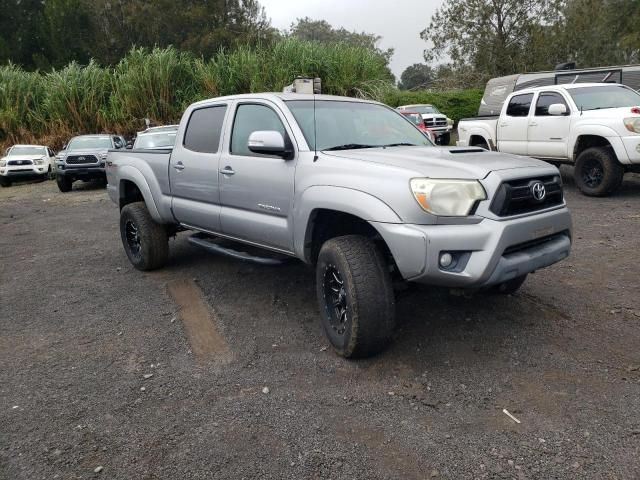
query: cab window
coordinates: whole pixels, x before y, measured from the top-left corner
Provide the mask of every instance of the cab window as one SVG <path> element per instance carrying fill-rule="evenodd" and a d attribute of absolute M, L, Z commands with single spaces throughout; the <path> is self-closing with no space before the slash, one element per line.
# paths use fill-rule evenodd
<path fill-rule="evenodd" d="M 218 105 L 194 110 L 191 115 L 188 122 L 184 137 L 183 144 L 186 149 L 196 152 L 203 153 L 218 153 L 224 119 L 226 111 L 226 105 Z"/>
<path fill-rule="evenodd" d="M 533 94 L 525 94 L 513 96 L 509 102 L 506 113 L 507 116 L 516 117 L 524 117 L 528 116 L 533 98 Z"/>
<path fill-rule="evenodd" d="M 248 139 L 252 132 L 259 131 L 276 131 L 285 136 L 286 131 L 282 122 L 276 112 L 271 108 L 264 105 L 256 104 L 241 104 L 237 108 L 233 126 L 230 151 L 232 155 L 251 156 L 265 156 L 250 151 L 248 147 Z"/>
<path fill-rule="evenodd" d="M 535 116 L 549 116 L 549 106 L 553 104 L 564 104 L 567 109 L 567 113 L 569 112 L 569 108 L 564 99 L 560 94 L 551 92 L 545 92 L 540 94 L 536 103 Z"/>

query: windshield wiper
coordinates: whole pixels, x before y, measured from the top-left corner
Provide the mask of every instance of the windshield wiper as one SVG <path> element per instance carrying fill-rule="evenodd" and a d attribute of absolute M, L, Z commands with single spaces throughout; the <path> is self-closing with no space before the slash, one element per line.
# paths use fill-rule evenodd
<path fill-rule="evenodd" d="M 353 144 L 348 144 L 340 145 L 325 149 L 322 151 L 330 151 L 349 150 L 356 149 L 375 148 L 380 146 L 375 145 L 371 145 L 361 144 L 351 143 Z"/>

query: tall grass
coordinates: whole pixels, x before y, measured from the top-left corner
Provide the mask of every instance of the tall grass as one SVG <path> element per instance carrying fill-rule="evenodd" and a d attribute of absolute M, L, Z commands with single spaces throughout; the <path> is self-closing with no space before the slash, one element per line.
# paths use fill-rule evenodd
<path fill-rule="evenodd" d="M 280 90 L 298 76 L 322 77 L 323 93 L 373 98 L 390 104 L 409 103 L 408 98 L 393 87 L 391 75 L 383 57 L 369 50 L 344 44 L 322 44 L 292 39 L 285 39 L 272 44 L 254 47 L 241 46 L 231 51 L 222 50 L 211 59 L 200 59 L 174 48 L 132 49 L 115 67 L 102 67 L 93 61 L 83 67 L 74 62 L 63 69 L 46 73 L 25 71 L 13 65 L 0 66 L 0 142 L 2 146 L 18 142 L 47 143 L 56 149 L 73 134 L 104 132 L 131 134 L 144 127 L 143 119 L 148 118 L 159 124 L 175 123 L 189 104 L 197 100 L 231 94 Z M 455 95 L 446 101 L 453 107 Z"/>

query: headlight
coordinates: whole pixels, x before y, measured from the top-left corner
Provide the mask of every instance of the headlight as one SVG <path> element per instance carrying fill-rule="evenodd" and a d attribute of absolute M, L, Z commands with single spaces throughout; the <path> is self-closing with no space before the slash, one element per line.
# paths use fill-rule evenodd
<path fill-rule="evenodd" d="M 0 167 L 4 167 L 6 166 L 7 162 L 6 160 L 0 160 Z"/>
<path fill-rule="evenodd" d="M 44 159 L 40 158 L 34 160 L 34 164 L 39 165 L 44 165 Z"/>
<path fill-rule="evenodd" d="M 441 179 L 419 178 L 411 179 L 410 186 L 416 200 L 423 209 L 431 214 L 445 216 L 468 216 L 476 202 L 487 198 L 485 191 L 481 184 L 475 180 Z"/>
<path fill-rule="evenodd" d="M 100 155 L 100 159 L 102 160 L 106 160 L 108 154 L 106 153 L 101 153 Z"/>
<path fill-rule="evenodd" d="M 636 133 L 640 133 L 640 117 L 632 117 L 628 118 L 625 118 L 624 121 L 625 127 L 631 132 Z"/>

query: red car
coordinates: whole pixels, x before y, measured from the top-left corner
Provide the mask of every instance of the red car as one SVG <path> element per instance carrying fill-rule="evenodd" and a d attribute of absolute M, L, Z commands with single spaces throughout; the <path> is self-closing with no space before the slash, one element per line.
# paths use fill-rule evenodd
<path fill-rule="evenodd" d="M 418 112 L 404 111 L 399 112 L 406 117 L 418 127 L 421 131 L 427 135 L 430 140 L 434 143 L 436 143 L 436 138 L 432 130 L 425 126 L 422 115 Z"/>

